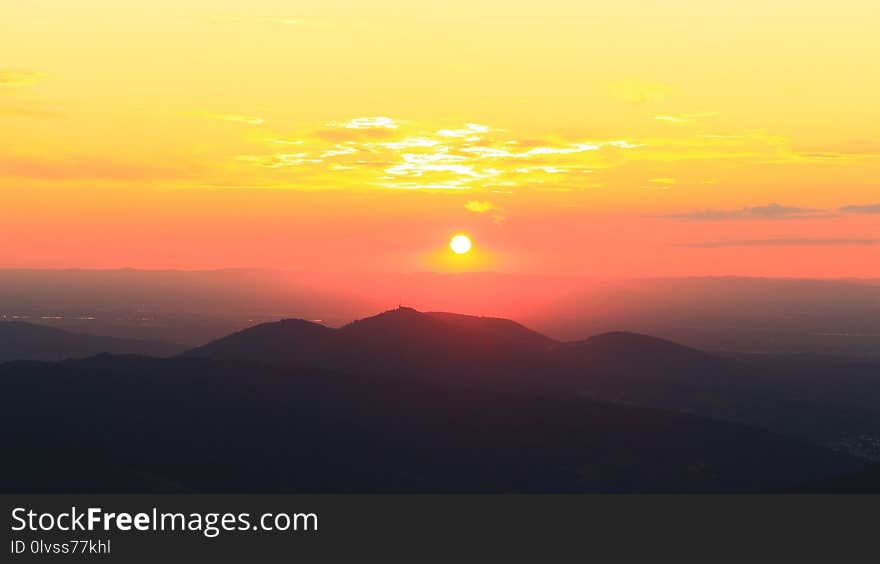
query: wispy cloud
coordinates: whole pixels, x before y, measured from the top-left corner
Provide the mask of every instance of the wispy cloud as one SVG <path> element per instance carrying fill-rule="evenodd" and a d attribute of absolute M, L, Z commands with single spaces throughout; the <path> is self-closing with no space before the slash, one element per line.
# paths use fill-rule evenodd
<path fill-rule="evenodd" d="M 279 145 L 303 145 L 305 140 L 301 139 L 294 139 L 279 137 L 269 137 L 265 139 L 266 142 Z"/>
<path fill-rule="evenodd" d="M 326 124 L 330 127 L 339 127 L 347 129 L 398 129 L 400 126 L 395 120 L 389 117 L 379 116 L 375 117 L 366 117 L 356 118 L 342 122 L 333 121 Z"/>
<path fill-rule="evenodd" d="M 609 160 L 619 160 L 620 154 L 642 147 L 641 143 L 620 139 L 593 141 L 568 141 L 512 138 L 507 132 L 483 124 L 468 122 L 451 126 L 428 128 L 424 125 L 383 116 L 371 116 L 326 122 L 320 128 L 281 135 L 269 135 L 263 140 L 270 145 L 290 146 L 273 153 L 238 155 L 237 161 L 296 175 L 297 184 L 340 186 L 338 175 L 321 175 L 325 172 L 346 172 L 346 186 L 436 190 L 481 190 L 503 192 L 526 186 L 544 190 L 571 190 L 585 187 L 584 177 L 595 169 L 607 168 Z"/>
<path fill-rule="evenodd" d="M 715 112 L 696 112 L 694 113 L 673 114 L 667 115 L 658 115 L 654 117 L 655 120 L 668 123 L 679 124 L 683 124 L 692 123 L 699 120 L 717 115 Z"/>
<path fill-rule="evenodd" d="M 252 155 L 242 155 L 237 157 L 238 161 L 255 164 L 262 167 L 272 169 L 293 167 L 297 167 L 306 163 L 321 163 L 322 159 L 308 158 L 308 153 L 303 152 L 299 153 L 284 153 L 260 156 Z"/>
<path fill-rule="evenodd" d="M 796 151 L 792 150 L 788 154 L 784 155 L 779 159 L 766 161 L 770 163 L 817 163 L 840 164 L 849 162 L 868 161 L 874 161 L 880 158 L 880 153 L 874 152 L 852 152 L 838 151 L 834 152 L 830 151 Z"/>
<path fill-rule="evenodd" d="M 332 121 L 325 124 L 323 128 L 313 132 L 316 137 L 336 143 L 351 142 L 365 140 L 389 139 L 394 137 L 401 124 L 392 118 L 380 116 L 361 117 L 343 121 Z"/>
<path fill-rule="evenodd" d="M 500 209 L 489 201 L 469 200 L 464 205 L 465 209 L 471 212 L 479 214 L 490 214 L 493 223 L 499 226 L 503 224 L 506 218 L 504 211 Z"/>
<path fill-rule="evenodd" d="M 735 209 L 704 209 L 688 212 L 665 214 L 654 216 L 669 219 L 679 219 L 699 221 L 714 221 L 754 219 L 823 219 L 839 217 L 849 214 L 880 214 L 880 204 L 854 205 L 846 205 L 831 209 L 811 208 L 784 205 L 777 203 L 767 205 L 747 207 Z"/>
<path fill-rule="evenodd" d="M 880 204 L 870 204 L 868 205 L 849 205 L 843 206 L 839 208 L 840 211 L 845 213 L 860 214 L 880 214 Z"/>
<path fill-rule="evenodd" d="M 671 219 L 679 219 L 699 221 L 718 221 L 752 219 L 765 220 L 798 219 L 824 217 L 828 214 L 826 210 L 788 206 L 777 203 L 773 203 L 768 205 L 745 207 L 737 209 L 705 209 L 689 212 L 665 214 L 656 217 Z"/>
<path fill-rule="evenodd" d="M 871 246 L 880 244 L 880 239 L 868 238 L 770 238 L 764 239 L 724 240 L 707 241 L 685 244 L 681 246 L 708 248 L 739 247 L 778 247 L 805 246 Z"/>
<path fill-rule="evenodd" d="M 476 213 L 486 213 L 492 211 L 496 209 L 494 205 L 490 201 L 469 200 L 464 205 L 465 209 L 471 212 Z"/>
<path fill-rule="evenodd" d="M 735 133 L 705 133 L 639 138 L 593 139 L 563 138 L 556 136 L 518 138 L 512 132 L 475 122 L 427 124 L 381 115 L 332 120 L 311 128 L 266 133 L 262 140 L 273 148 L 241 155 L 235 161 L 286 172 L 280 184 L 294 183 L 312 186 L 360 188 L 373 187 L 402 189 L 511 191 L 525 189 L 540 191 L 575 191 L 603 185 L 666 190 L 681 182 L 695 182 L 695 179 L 680 179 L 681 168 L 691 161 L 729 169 L 766 164 L 797 164 L 809 160 L 791 148 L 790 139 L 758 130 Z M 818 218 L 843 213 L 837 210 L 819 210 L 772 204 L 731 210 L 708 209 L 669 214 L 663 217 L 675 219 L 703 220 Z M 221 114 L 214 118 L 261 126 L 263 119 L 249 115 Z M 652 172 L 645 184 L 626 170 L 642 165 Z M 620 171 L 625 184 L 607 178 L 613 168 Z M 682 114 L 687 120 L 706 114 Z"/>

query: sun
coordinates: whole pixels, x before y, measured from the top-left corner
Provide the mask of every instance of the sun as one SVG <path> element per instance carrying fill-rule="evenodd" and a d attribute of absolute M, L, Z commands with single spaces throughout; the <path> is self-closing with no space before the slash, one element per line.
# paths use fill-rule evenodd
<path fill-rule="evenodd" d="M 454 253 L 459 254 L 465 254 L 469 252 L 472 246 L 470 238 L 463 234 L 459 234 L 452 237 L 449 244 L 450 248 Z"/>

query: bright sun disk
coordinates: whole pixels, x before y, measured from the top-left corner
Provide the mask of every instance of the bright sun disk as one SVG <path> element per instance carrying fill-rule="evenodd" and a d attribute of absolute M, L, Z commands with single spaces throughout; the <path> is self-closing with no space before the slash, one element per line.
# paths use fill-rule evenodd
<path fill-rule="evenodd" d="M 471 248 L 472 244 L 470 239 L 465 235 L 458 234 L 452 237 L 449 244 L 450 248 L 454 253 L 459 254 L 464 254 L 468 252 Z"/>

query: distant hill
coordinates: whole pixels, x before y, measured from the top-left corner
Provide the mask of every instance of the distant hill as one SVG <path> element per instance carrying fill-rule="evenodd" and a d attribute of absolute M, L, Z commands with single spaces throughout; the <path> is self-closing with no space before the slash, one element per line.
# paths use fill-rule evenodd
<path fill-rule="evenodd" d="M 184 353 L 188 357 L 243 360 L 286 366 L 305 366 L 345 372 L 392 374 L 407 374 L 415 378 L 446 377 L 450 374 L 457 374 L 459 383 L 493 380 L 513 385 L 531 376 L 535 367 L 555 342 L 510 321 L 438 313 L 426 314 L 407 307 L 402 307 L 356 321 L 337 329 L 333 329 L 300 320 L 285 320 L 279 323 L 259 325 Z"/>
<path fill-rule="evenodd" d="M 654 337 L 626 332 L 603 333 L 581 341 L 560 343 L 509 320 L 398 308 L 334 329 L 301 320 L 289 320 L 256 326 L 190 351 L 184 356 L 242 361 L 338 372 L 400 376 L 419 381 L 491 386 L 498 389 L 536 391 L 689 412 L 704 417 L 739 422 L 880 460 L 880 449 L 872 446 L 871 437 L 880 437 L 880 404 L 873 400 L 880 394 L 880 363 L 813 358 L 713 354 Z"/>
<path fill-rule="evenodd" d="M 582 341 L 562 343 L 508 319 L 473 316 L 442 312 L 423 313 L 409 307 L 400 307 L 334 329 L 300 319 L 288 319 L 273 323 L 260 324 L 186 352 L 185 356 L 209 358 L 231 358 L 288 363 L 314 362 L 326 366 L 348 356 L 382 354 L 417 361 L 422 354 L 431 361 L 439 354 L 444 362 L 473 361 L 482 364 L 497 362 L 508 356 L 522 357 L 532 354 L 544 359 L 554 356 L 560 361 L 579 362 L 588 367 L 615 366 L 628 371 L 638 368 L 689 369 L 730 365 L 731 361 L 661 339 L 632 333 L 617 332 L 598 335 Z"/>
<path fill-rule="evenodd" d="M 878 367 L 871 362 L 713 354 L 645 335 L 623 332 L 604 333 L 578 342 L 557 342 L 510 320 L 414 310 L 401 307 L 336 328 L 294 319 L 257 325 L 167 359 L 105 354 L 61 363 L 15 362 L 0 365 L 1 441 L 11 462 L 0 473 L 0 491 L 401 492 L 681 492 L 786 491 L 860 473 L 880 431 Z"/>
<path fill-rule="evenodd" d="M 281 321 L 265 323 L 246 329 L 185 352 L 185 356 L 233 360 L 250 360 L 273 364 L 287 364 L 297 360 L 309 344 L 331 335 L 335 331 L 322 325 L 300 319 L 286 319 Z"/>
<path fill-rule="evenodd" d="M 613 332 L 598 335 L 582 341 L 566 343 L 559 348 L 559 356 L 565 373 L 574 378 L 578 390 L 609 399 L 631 403 L 693 410 L 700 413 L 706 401 L 741 399 L 736 395 L 746 371 L 734 360 L 714 355 L 658 338 L 627 332 Z M 716 416 L 721 414 L 707 413 Z"/>
<path fill-rule="evenodd" d="M 441 312 L 427 312 L 426 315 L 456 326 L 472 331 L 482 332 L 504 340 L 510 343 L 519 343 L 525 346 L 539 348 L 550 348 L 558 344 L 558 341 L 530 329 L 514 321 L 507 319 L 492 317 L 475 316 Z"/>
<path fill-rule="evenodd" d="M 18 362 L 0 365 L 0 409 L 4 422 L 0 429 L 5 461 L 0 477 L 0 491 L 7 492 L 367 492 L 749 492 L 778 491 L 859 470 L 863 465 L 852 457 L 740 425 L 667 411 L 615 405 L 585 399 L 460 385 L 455 381 L 426 381 L 403 374 L 394 376 L 261 366 L 245 362 L 182 357 L 167 359 L 102 355 L 94 358 L 56 363 Z"/>
<path fill-rule="evenodd" d="M 127 354 L 138 354 L 154 356 L 169 356 L 179 353 L 182 347 L 168 343 L 122 339 L 69 332 L 61 329 L 18 321 L 0 321 L 0 362 L 12 360 L 61 360 L 69 358 L 82 358 L 102 353 Z"/>

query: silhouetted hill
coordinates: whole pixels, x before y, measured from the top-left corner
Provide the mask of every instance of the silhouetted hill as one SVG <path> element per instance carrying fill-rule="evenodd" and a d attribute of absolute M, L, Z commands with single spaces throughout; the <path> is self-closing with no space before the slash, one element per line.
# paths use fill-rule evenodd
<path fill-rule="evenodd" d="M 512 320 L 500 318 L 475 316 L 443 312 L 428 312 L 426 315 L 439 319 L 447 323 L 472 331 L 479 331 L 502 339 L 510 343 L 517 343 L 524 346 L 539 348 L 549 348 L 559 343 L 555 340 L 530 329 Z"/>
<path fill-rule="evenodd" d="M 861 471 L 861 461 L 823 445 L 868 456 L 880 425 L 880 410 L 864 397 L 880 389 L 872 363 L 764 362 L 760 358 L 710 354 L 650 336 L 611 332 L 573 343 L 558 343 L 511 321 L 399 308 L 334 329 L 299 319 L 257 325 L 170 359 L 105 354 L 57 363 L 15 362 L 0 365 L 0 442 L 5 448 L 0 491 L 426 492 L 466 491 L 581 492 L 784 491 Z M 834 390 L 849 381 L 859 398 Z M 827 378 L 822 366 L 833 366 L 834 379 Z"/>
<path fill-rule="evenodd" d="M 664 363 L 663 365 L 689 363 L 701 360 L 707 360 L 710 356 L 701 351 L 663 339 L 631 332 L 619 331 L 599 334 L 582 341 L 570 342 L 568 347 L 587 357 L 598 360 L 610 360 L 621 361 L 621 355 L 635 351 L 639 351 L 638 360 Z M 624 360 L 632 360 L 632 357 L 623 357 Z"/>
<path fill-rule="evenodd" d="M 582 362 L 588 367 L 616 367 L 627 370 L 638 367 L 673 369 L 723 365 L 730 362 L 687 347 L 653 337 L 623 332 L 601 334 L 579 342 L 561 343 L 507 319 L 481 317 L 442 312 L 423 313 L 407 307 L 400 307 L 374 316 L 358 320 L 336 330 L 304 320 L 287 320 L 255 326 L 187 352 L 187 356 L 283 361 L 303 360 L 302 344 L 321 350 L 329 357 L 310 360 L 330 362 L 356 353 L 379 354 L 416 360 L 420 354 L 433 359 L 439 351 L 447 361 L 457 357 L 471 358 L 478 354 L 486 355 L 474 360 L 482 363 L 511 355 L 554 352 L 560 359 Z"/>
<path fill-rule="evenodd" d="M 588 396 L 617 402 L 685 411 L 703 416 L 749 424 L 880 461 L 880 405 L 874 400 L 880 393 L 880 365 L 874 363 L 814 358 L 808 360 L 772 355 L 763 355 L 746 358 L 740 355 L 712 354 L 653 337 L 623 332 L 601 334 L 584 341 L 564 344 L 564 378 L 570 378 L 572 389 Z"/>
<path fill-rule="evenodd" d="M 723 393 L 736 386 L 740 373 L 735 361 L 719 357 L 658 338 L 627 332 L 614 332 L 595 336 L 583 341 L 567 343 L 559 350 L 562 361 L 576 380 L 579 389 L 604 397 L 635 403 L 653 405 L 672 400 L 666 407 L 692 407 L 681 402 L 686 397 L 695 393 L 701 396 L 707 392 Z"/>
<path fill-rule="evenodd" d="M 250 359 L 270 363 L 287 363 L 301 355 L 303 348 L 313 341 L 318 340 L 331 334 L 334 330 L 319 324 L 300 319 L 286 319 L 276 322 L 264 323 L 235 333 L 186 352 L 186 356 L 226 359 Z"/>
<path fill-rule="evenodd" d="M 543 359 L 534 353 L 546 350 L 549 340 L 537 334 L 530 339 L 531 346 L 526 346 L 523 338 L 528 330 L 512 322 L 506 324 L 447 314 L 426 314 L 410 308 L 401 307 L 370 317 L 361 319 L 337 329 L 309 325 L 308 331 L 287 332 L 285 325 L 263 324 L 187 352 L 185 356 L 208 358 L 235 358 L 284 366 L 306 366 L 344 372 L 391 374 L 405 374 L 417 379 L 446 378 L 454 374 L 459 383 L 498 380 L 514 385 L 531 375 Z M 289 320 L 283 323 L 307 323 L 300 321 Z"/>
<path fill-rule="evenodd" d="M 566 343 L 560 350 L 561 356 L 576 363 L 581 369 L 592 369 L 599 368 L 621 373 L 634 374 L 647 371 L 679 375 L 699 371 L 708 377 L 727 370 L 734 362 L 701 351 L 662 339 L 629 332 L 612 332 L 594 336 L 582 341 Z"/>
<path fill-rule="evenodd" d="M 144 491 L 249 492 L 619 492 L 773 491 L 860 469 L 861 464 L 850 457 L 740 425 L 660 410 L 612 405 L 584 399 L 459 385 L 454 381 L 412 379 L 408 374 L 380 375 L 260 366 L 238 361 L 181 357 L 169 359 L 103 355 L 89 359 L 56 363 L 18 362 L 0 365 L 0 414 L 0 444 L 4 445 L 4 466 L 0 474 L 0 490 L 7 492 L 121 492 Z"/>
<path fill-rule="evenodd" d="M 141 354 L 156 356 L 168 356 L 179 353 L 182 347 L 167 343 L 121 339 L 110 337 L 74 333 L 51 327 L 18 321 L 0 321 L 0 362 L 12 360 L 60 360 L 68 358 L 81 358 L 95 355 L 103 352 Z"/>
<path fill-rule="evenodd" d="M 404 357 L 413 359 L 420 355 L 435 356 L 440 350 L 444 354 L 457 351 L 464 352 L 477 343 L 469 342 L 467 332 L 455 330 L 447 323 L 410 308 L 402 307 L 373 316 L 358 320 L 346 325 L 337 331 L 335 336 L 339 345 L 353 351 L 373 356 L 377 354 L 400 358 Z"/>
<path fill-rule="evenodd" d="M 422 313 L 410 308 L 399 308 L 334 329 L 296 321 L 258 326 L 186 353 L 190 355 L 218 359 L 235 358 L 252 362 L 339 372 L 404 377 L 418 381 L 490 386 L 494 389 L 552 393 L 565 397 L 583 396 L 605 401 L 683 411 L 706 417 L 742 423 L 880 460 L 880 449 L 873 445 L 873 438 L 880 437 L 880 407 L 874 399 L 880 394 L 880 366 L 871 362 L 726 355 L 709 353 L 653 337 L 627 332 L 604 333 L 582 341 L 561 344 L 509 320 L 440 313 Z"/>
<path fill-rule="evenodd" d="M 472 378 L 512 385 L 530 385 L 545 388 L 563 387 L 599 391 L 603 388 L 644 384 L 638 394 L 660 388 L 670 388 L 683 379 L 689 384 L 697 372 L 708 382 L 729 371 L 734 362 L 657 338 L 622 332 L 598 335 L 581 342 L 560 343 L 510 320 L 438 312 L 422 313 L 405 306 L 353 322 L 336 330 L 299 320 L 262 324 L 188 352 L 187 356 L 211 358 L 235 358 L 281 365 L 304 365 L 336 370 L 353 370 L 396 374 L 407 373 L 416 378 L 442 377 L 465 381 Z"/>

